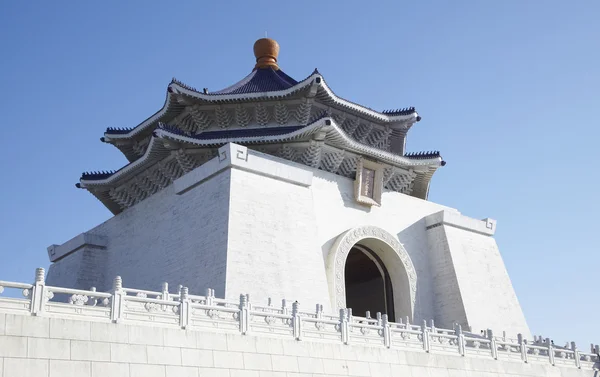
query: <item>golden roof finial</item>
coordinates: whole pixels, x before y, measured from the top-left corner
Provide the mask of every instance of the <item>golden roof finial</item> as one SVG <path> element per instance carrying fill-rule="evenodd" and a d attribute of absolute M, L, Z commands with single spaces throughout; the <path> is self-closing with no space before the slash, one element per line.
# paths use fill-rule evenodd
<path fill-rule="evenodd" d="M 275 40 L 268 38 L 261 38 L 255 42 L 254 47 L 254 53 L 256 58 L 256 62 L 255 69 L 264 68 L 270 67 L 278 71 L 277 59 L 278 55 L 280 49 L 278 44 Z"/>

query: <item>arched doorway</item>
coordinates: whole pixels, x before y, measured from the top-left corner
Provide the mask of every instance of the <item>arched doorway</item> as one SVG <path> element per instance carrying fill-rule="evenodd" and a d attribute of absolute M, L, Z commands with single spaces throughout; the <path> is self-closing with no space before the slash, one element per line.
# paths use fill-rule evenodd
<path fill-rule="evenodd" d="M 371 250 L 366 247 L 359 245 L 355 245 L 348 254 L 345 267 L 345 278 L 346 306 L 352 309 L 353 314 L 358 316 L 365 317 L 368 310 L 373 318 L 377 312 L 388 315 L 388 320 L 395 321 L 392 285 L 391 280 L 387 269 L 380 258 Z"/>
<path fill-rule="evenodd" d="M 357 248 L 370 251 L 367 255 L 371 261 L 385 271 L 379 275 L 385 279 L 385 275 L 389 276 L 390 284 L 383 290 L 387 294 L 385 299 L 388 316 L 393 315 L 394 319 L 407 318 L 412 322 L 415 317 L 420 318 L 416 307 L 417 287 L 417 273 L 407 252 L 395 236 L 380 228 L 372 226 L 362 226 L 347 230 L 338 236 L 332 246 L 327 258 L 327 277 L 330 290 L 330 296 L 336 310 L 347 308 L 353 305 L 347 305 L 346 267 L 348 258 L 351 252 Z M 353 307 L 353 313 L 359 314 Z M 362 257 L 358 253 L 356 258 Z"/>

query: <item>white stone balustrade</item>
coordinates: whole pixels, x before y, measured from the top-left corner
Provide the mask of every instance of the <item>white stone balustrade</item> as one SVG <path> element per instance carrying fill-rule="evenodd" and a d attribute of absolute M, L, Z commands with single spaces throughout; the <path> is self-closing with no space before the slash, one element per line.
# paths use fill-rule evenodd
<path fill-rule="evenodd" d="M 459 324 L 453 329 L 436 328 L 433 321 L 419 325 L 412 324 L 406 319 L 402 322 L 389 322 L 387 315 L 376 314 L 376 318 L 354 316 L 351 309 L 341 309 L 338 317 L 323 313 L 323 305 L 317 305 L 315 311 L 302 311 L 301 303 L 295 302 L 291 305 L 284 299 L 279 307 L 273 306 L 271 300 L 265 305 L 253 304 L 248 295 L 242 294 L 238 301 L 215 298 L 213 289 L 207 289 L 205 296 L 190 295 L 187 287 L 179 286 L 179 293 L 169 293 L 167 282 L 162 284 L 162 292 L 125 288 L 120 277 L 115 278 L 111 293 L 97 292 L 95 288 L 84 290 L 47 286 L 44 280 L 44 268 L 37 268 L 34 284 L 0 281 L 0 313 L 55 317 L 179 328 L 205 329 L 257 335 L 287 337 L 299 341 L 314 340 L 412 350 L 422 350 L 428 353 L 457 354 L 462 356 L 487 357 L 499 360 L 519 360 L 526 363 L 549 363 L 557 366 L 590 369 L 600 364 L 598 356 L 599 346 L 592 346 L 589 352 L 582 352 L 572 343 L 564 347 L 555 346 L 549 339 L 535 338 L 533 343 L 529 343 L 521 335 L 517 340 L 494 336 L 490 329 L 484 336 L 464 332 Z M 6 288 L 21 290 L 24 298 L 1 296 Z M 67 295 L 67 300 L 55 300 L 55 295 Z"/>

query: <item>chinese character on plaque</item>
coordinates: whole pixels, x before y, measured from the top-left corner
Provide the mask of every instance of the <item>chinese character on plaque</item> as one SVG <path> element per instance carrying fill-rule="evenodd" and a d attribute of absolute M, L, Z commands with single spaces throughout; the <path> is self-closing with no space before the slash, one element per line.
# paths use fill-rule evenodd
<path fill-rule="evenodd" d="M 383 166 L 375 162 L 367 160 L 361 159 L 357 165 L 355 184 L 355 200 L 361 204 L 381 206 L 381 197 L 383 182 Z"/>

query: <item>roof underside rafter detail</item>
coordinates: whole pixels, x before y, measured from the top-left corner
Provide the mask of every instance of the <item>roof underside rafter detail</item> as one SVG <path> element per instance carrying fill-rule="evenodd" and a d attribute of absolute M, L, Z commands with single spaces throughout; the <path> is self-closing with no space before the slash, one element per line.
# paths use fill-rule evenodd
<path fill-rule="evenodd" d="M 388 166 L 385 172 L 384 185 L 387 189 L 404 193 L 426 199 L 429 181 L 435 171 L 442 163 L 439 153 L 399 156 L 359 142 L 347 134 L 343 126 L 338 125 L 334 118 L 323 118 L 305 126 L 264 127 L 262 128 L 208 131 L 192 136 L 187 135 L 179 128 L 174 128 L 164 125 L 156 129 L 143 156 L 134 162 L 112 174 L 107 173 L 101 176 L 83 175 L 79 185 L 89 190 L 110 209 L 116 213 L 147 198 L 170 184 L 179 177 L 195 168 L 216 155 L 217 148 L 228 142 L 236 142 L 282 158 L 353 179 L 359 158 L 364 157 L 378 161 Z M 382 134 L 389 134 L 389 129 L 377 130 L 377 133 L 367 133 L 364 126 L 361 132 L 364 139 L 379 143 L 383 139 Z"/>

